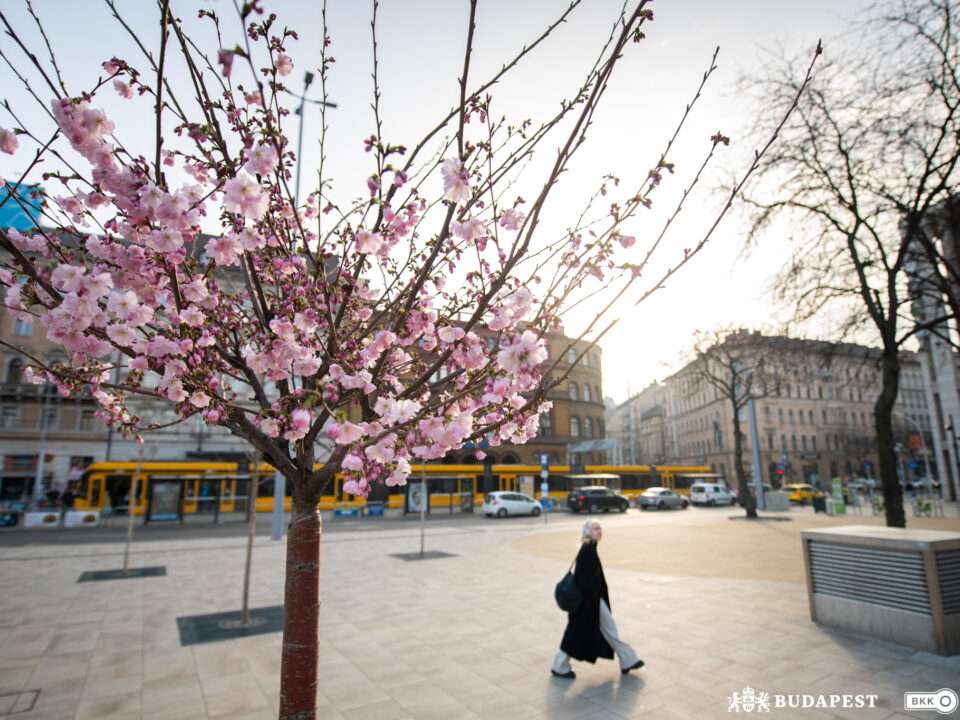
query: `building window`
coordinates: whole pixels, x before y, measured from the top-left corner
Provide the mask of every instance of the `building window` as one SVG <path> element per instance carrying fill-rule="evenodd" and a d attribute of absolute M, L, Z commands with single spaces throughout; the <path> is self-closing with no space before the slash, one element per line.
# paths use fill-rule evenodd
<path fill-rule="evenodd" d="M 584 388 L 584 401 L 591 402 L 591 389 L 589 385 L 585 383 Z"/>
<path fill-rule="evenodd" d="M 809 424 L 813 425 L 815 421 L 814 420 L 814 414 L 812 410 L 809 410 L 809 416 L 808 414 L 809 420 Z"/>
<path fill-rule="evenodd" d="M 765 422 L 769 423 L 772 422 L 771 411 L 770 407 L 769 406 L 765 406 L 764 410 L 764 414 Z"/>
<path fill-rule="evenodd" d="M 778 420 L 780 424 L 784 423 L 784 413 L 782 408 L 778 408 Z"/>
<path fill-rule="evenodd" d="M 570 365 L 574 364 L 576 360 L 576 351 L 572 348 L 568 350 L 567 356 L 567 360 Z"/>
<path fill-rule="evenodd" d="M 795 434 L 791 436 L 791 440 L 792 450 L 796 451 L 797 449 L 798 451 L 798 444 L 797 437 Z"/>
<path fill-rule="evenodd" d="M 827 424 L 828 420 L 827 419 L 827 411 L 823 409 L 822 414 L 822 418 L 823 424 Z"/>
<path fill-rule="evenodd" d="M 573 437 L 580 437 L 580 422 L 579 418 L 575 417 L 570 417 L 570 435 Z"/>
<path fill-rule="evenodd" d="M 19 412 L 17 406 L 3 406 L 0 410 L 0 429 L 15 429 L 19 427 Z"/>
<path fill-rule="evenodd" d="M 579 400 L 579 389 L 576 383 L 571 381 L 569 385 L 569 396 L 571 400 Z"/>
<path fill-rule="evenodd" d="M 23 370 L 24 366 L 23 361 L 19 358 L 16 357 L 11 359 L 7 367 L 6 383 L 19 383 L 23 382 Z"/>
<path fill-rule="evenodd" d="M 787 445 L 786 436 L 785 434 L 781 434 L 780 442 L 782 451 L 786 451 L 787 449 Z"/>
<path fill-rule="evenodd" d="M 594 398 L 595 396 L 595 401 L 599 403 L 602 402 L 602 395 L 599 386 L 595 386 L 594 391 L 595 389 Z"/>
<path fill-rule="evenodd" d="M 788 413 L 790 425 L 795 423 L 794 409 L 789 409 Z"/>
<path fill-rule="evenodd" d="M 589 438 L 593 438 L 593 429 L 592 418 L 588 417 L 584 419 L 584 433 L 585 437 Z"/>
<path fill-rule="evenodd" d="M 768 450 L 772 451 L 774 448 L 774 438 L 773 434 L 769 433 L 767 434 L 767 438 Z"/>
<path fill-rule="evenodd" d="M 808 436 L 804 435 L 801 438 L 801 442 L 802 450 L 806 451 L 807 449 L 807 437 Z"/>
<path fill-rule="evenodd" d="M 812 450 L 815 451 L 817 450 L 817 438 L 814 434 L 811 438 Z"/>
<path fill-rule="evenodd" d="M 588 367 L 590 363 L 589 362 L 589 353 L 585 353 L 582 358 L 582 364 L 584 367 Z"/>
<path fill-rule="evenodd" d="M 41 425 L 40 426 L 41 429 L 45 428 L 48 430 L 54 429 L 58 427 L 58 408 L 47 406 L 40 414 Z"/>
<path fill-rule="evenodd" d="M 95 413 L 96 411 L 92 409 L 82 409 L 79 420 L 79 430 L 84 431 L 93 431 L 97 420 Z"/>
<path fill-rule="evenodd" d="M 31 336 L 33 323 L 18 319 L 14 319 L 13 326 L 13 334 L 16 336 L 27 337 Z"/>

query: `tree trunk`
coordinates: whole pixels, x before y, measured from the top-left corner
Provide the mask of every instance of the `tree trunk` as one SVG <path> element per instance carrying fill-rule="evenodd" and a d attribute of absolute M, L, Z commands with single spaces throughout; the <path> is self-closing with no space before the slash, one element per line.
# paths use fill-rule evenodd
<path fill-rule="evenodd" d="M 283 640 L 281 665 L 280 720 L 314 720 L 317 715 L 318 660 L 319 631 L 318 626 L 320 599 L 319 581 L 320 577 L 321 521 L 316 502 L 305 501 L 294 492 L 291 523 L 288 531 L 287 542 Z"/>
<path fill-rule="evenodd" d="M 743 436 L 740 428 L 739 409 L 734 402 L 733 428 L 734 440 L 734 463 L 738 484 L 739 496 L 742 501 L 747 519 L 758 519 L 755 499 L 748 483 L 748 479 L 743 467 Z"/>
<path fill-rule="evenodd" d="M 875 406 L 875 415 L 879 474 L 883 491 L 887 527 L 906 527 L 906 522 L 902 492 L 897 475 L 896 460 L 892 423 L 892 412 L 898 391 L 900 366 L 896 349 L 883 351 L 881 370 L 882 376 L 882 388 Z"/>
<path fill-rule="evenodd" d="M 249 626 L 250 622 L 249 613 L 249 592 L 252 563 L 252 555 L 256 532 L 256 503 L 258 488 L 260 459 L 258 455 L 254 461 L 248 492 L 248 534 L 242 598 L 241 623 L 244 627 Z"/>

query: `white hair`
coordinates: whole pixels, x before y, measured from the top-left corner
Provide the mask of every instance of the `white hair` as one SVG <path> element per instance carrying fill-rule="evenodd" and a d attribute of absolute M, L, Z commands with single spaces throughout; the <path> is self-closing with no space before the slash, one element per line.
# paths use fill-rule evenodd
<path fill-rule="evenodd" d="M 593 524 L 595 523 L 599 525 L 599 521 L 592 519 L 588 519 L 584 524 L 582 530 L 581 529 L 580 542 L 581 544 L 593 540 L 591 530 Z"/>

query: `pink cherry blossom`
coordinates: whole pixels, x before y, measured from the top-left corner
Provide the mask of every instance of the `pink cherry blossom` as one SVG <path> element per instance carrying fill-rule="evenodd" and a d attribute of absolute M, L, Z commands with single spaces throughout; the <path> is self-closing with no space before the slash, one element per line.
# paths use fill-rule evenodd
<path fill-rule="evenodd" d="M 265 212 L 269 204 L 269 198 L 258 183 L 249 174 L 242 172 L 226 182 L 224 189 L 224 206 L 227 211 L 236 213 L 248 218 L 257 219 Z"/>
<path fill-rule="evenodd" d="M 359 230 L 356 235 L 356 248 L 358 253 L 365 254 L 373 254 L 379 251 L 383 243 L 383 237 L 378 233 L 372 233 L 366 230 Z"/>
<path fill-rule="evenodd" d="M 619 239 L 620 244 L 625 248 L 628 248 L 635 244 L 636 238 L 633 236 L 620 236 Z"/>
<path fill-rule="evenodd" d="M 349 445 L 357 441 L 363 437 L 364 433 L 363 429 L 358 425 L 345 421 L 345 422 L 328 427 L 327 432 L 330 437 L 334 439 L 337 444 L 344 445 Z"/>
<path fill-rule="evenodd" d="M 469 181 L 469 175 L 463 167 L 461 160 L 457 158 L 452 158 L 444 161 L 441 166 L 441 175 L 443 179 L 444 193 L 445 198 L 457 204 L 463 203 L 470 198 Z"/>
<path fill-rule="evenodd" d="M 277 168 L 279 159 L 275 148 L 270 143 L 263 143 L 254 147 L 249 153 L 244 168 L 247 172 L 260 175 L 271 175 Z"/>
<path fill-rule="evenodd" d="M 499 225 L 504 228 L 511 231 L 515 231 L 518 230 L 525 217 L 523 213 L 513 208 L 509 208 L 500 215 Z"/>
<path fill-rule="evenodd" d="M 19 143 L 15 133 L 4 128 L 0 128 L 0 151 L 9 154 L 14 154 L 18 147 Z"/>
<path fill-rule="evenodd" d="M 277 56 L 276 65 L 277 73 L 282 76 L 288 76 L 293 70 L 294 65 L 292 61 L 286 54 L 281 54 Z"/>
<path fill-rule="evenodd" d="M 238 258 L 242 248 L 240 242 L 235 235 L 210 238 L 205 247 L 205 251 L 208 257 L 212 258 L 217 265 L 222 266 L 229 266 L 238 264 Z"/>
<path fill-rule="evenodd" d="M 312 420 L 312 415 L 307 409 L 299 408 L 291 412 L 289 428 L 283 437 L 288 440 L 298 440 L 303 438 L 309 430 Z"/>
<path fill-rule="evenodd" d="M 224 78 L 229 78 L 232 70 L 232 66 L 234 57 L 234 53 L 230 50 L 220 49 L 217 54 L 217 61 L 221 68 L 221 73 Z"/>
<path fill-rule="evenodd" d="M 190 403 L 197 408 L 205 408 L 210 404 L 211 400 L 210 396 L 201 391 L 199 391 L 190 396 Z"/>

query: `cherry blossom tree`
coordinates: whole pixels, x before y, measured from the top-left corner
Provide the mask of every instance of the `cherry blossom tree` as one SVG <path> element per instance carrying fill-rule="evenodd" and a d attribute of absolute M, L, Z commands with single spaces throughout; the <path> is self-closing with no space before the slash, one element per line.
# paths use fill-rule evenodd
<path fill-rule="evenodd" d="M 217 12 L 202 8 L 198 22 L 213 29 L 205 35 L 176 16 L 169 0 L 159 0 L 156 45 L 149 49 L 110 0 L 119 29 L 128 31 L 142 52 L 135 58 L 108 57 L 86 87 L 68 90 L 50 43 L 35 53 L 23 33 L 0 12 L 9 40 L 0 53 L 28 93 L 47 110 L 50 122 L 30 122 L 8 104 L 12 127 L 0 129 L 0 150 L 22 156 L 27 170 L 8 182 L 8 203 L 39 194 L 44 216 L 35 231 L 0 230 L 4 306 L 17 318 L 38 323 L 68 354 L 68 362 L 53 365 L 31 356 L 30 377 L 55 384 L 64 395 L 92 392 L 108 425 L 128 435 L 152 429 L 135 411 L 141 398 L 169 404 L 180 422 L 197 415 L 247 441 L 285 477 L 293 498 L 287 545 L 280 718 L 316 717 L 321 528 L 318 499 L 339 472 L 347 493 L 365 496 L 374 484 L 403 485 L 414 463 L 429 461 L 478 438 L 521 444 L 536 434 L 547 391 L 565 379 L 545 350 L 544 332 L 560 324 L 566 306 L 589 299 L 597 304 L 596 317 L 576 339 L 596 342 L 617 321 L 625 297 L 639 303 L 682 267 L 705 244 L 740 188 L 735 187 L 693 245 L 689 244 L 643 285 L 640 280 L 681 206 L 666 213 L 659 229 L 643 242 L 626 233 L 675 169 L 670 153 L 692 107 L 639 187 L 626 188 L 607 175 L 565 232 L 545 236 L 548 198 L 569 170 L 621 59 L 641 41 L 653 14 L 644 0 L 611 19 L 611 33 L 574 93 L 541 123 L 497 119 L 493 88 L 548 39 L 581 3 L 575 0 L 538 36 L 485 81 L 470 77 L 477 0 L 469 2 L 457 102 L 413 144 L 399 145 L 382 133 L 376 42 L 378 3 L 373 2 L 373 134 L 356 146 L 371 169 L 358 201 L 338 201 L 321 164 L 317 184 L 301 203 L 292 182 L 297 159 L 286 136 L 292 121 L 284 104 L 284 80 L 294 69 L 287 47 L 297 36 L 254 0 L 235 8 L 246 32 L 235 46 Z M 97 104 L 104 93 L 151 100 L 152 148 L 125 146 L 122 129 Z M 682 182 L 684 201 L 727 138 L 718 133 L 704 142 L 703 162 Z M 325 27 L 318 75 L 323 92 L 334 61 Z M 556 151 L 544 165 L 528 165 L 533 151 L 549 142 Z M 514 185 L 534 173 L 533 194 L 521 197 Z M 333 441 L 333 450 L 320 458 L 319 441 Z"/>

